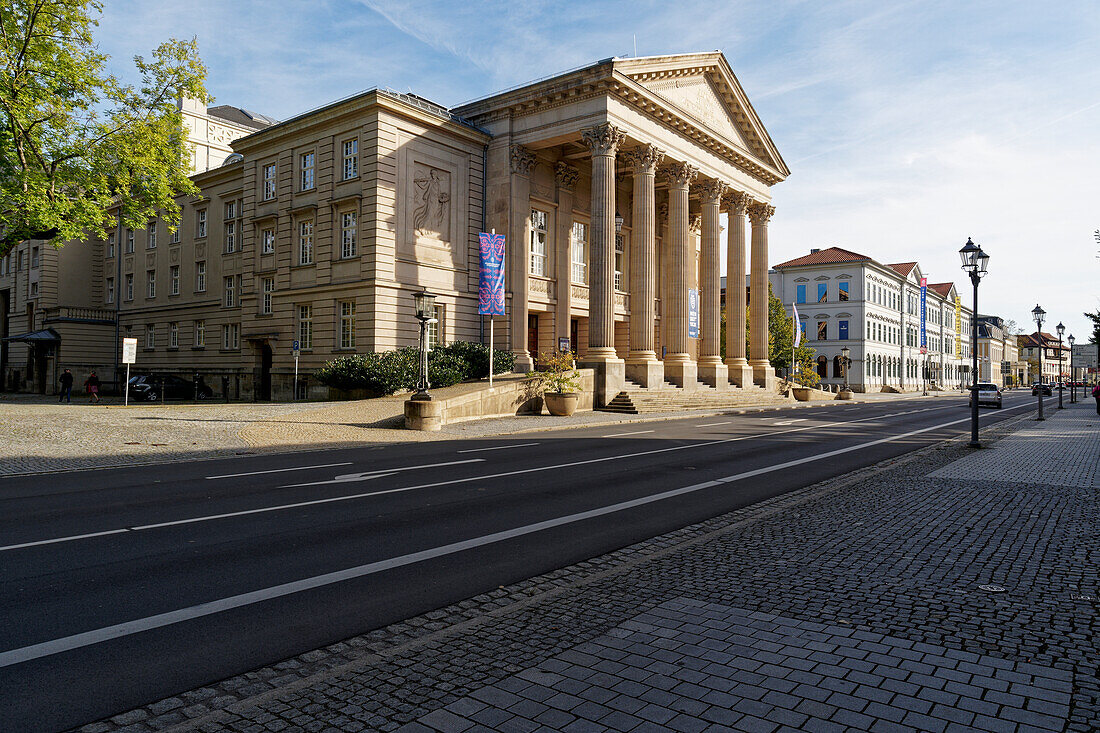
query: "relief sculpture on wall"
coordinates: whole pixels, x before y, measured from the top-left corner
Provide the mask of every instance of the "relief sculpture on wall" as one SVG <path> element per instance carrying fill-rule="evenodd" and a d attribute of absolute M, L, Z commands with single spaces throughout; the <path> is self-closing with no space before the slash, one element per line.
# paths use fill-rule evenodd
<path fill-rule="evenodd" d="M 428 238 L 449 242 L 450 194 L 450 172 L 417 163 L 413 182 L 417 188 L 414 192 L 413 226 L 418 238 Z"/>

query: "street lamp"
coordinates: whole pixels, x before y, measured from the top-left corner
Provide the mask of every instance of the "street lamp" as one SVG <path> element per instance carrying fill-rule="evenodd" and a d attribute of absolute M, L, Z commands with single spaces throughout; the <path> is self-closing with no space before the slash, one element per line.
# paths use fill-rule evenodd
<path fill-rule="evenodd" d="M 1042 331 L 1042 325 L 1046 312 L 1037 304 L 1032 312 L 1033 318 L 1037 326 L 1037 332 L 1039 345 L 1038 350 L 1039 375 L 1037 384 L 1038 406 L 1038 420 L 1041 421 L 1045 420 L 1044 413 L 1043 397 L 1042 393 L 1043 383 L 1042 365 L 1044 346 L 1044 341 Z"/>
<path fill-rule="evenodd" d="M 1063 370 L 1062 363 L 1063 359 L 1062 344 L 1062 338 L 1065 332 L 1065 327 L 1060 321 L 1056 328 L 1056 332 L 1058 336 L 1059 343 L 1058 362 L 1059 360 L 1058 373 L 1059 409 L 1064 409 L 1063 400 L 1063 393 L 1064 389 L 1063 382 Z"/>
<path fill-rule="evenodd" d="M 973 314 L 971 320 L 972 367 L 974 374 L 971 386 L 971 439 L 969 445 L 975 448 L 982 447 L 979 440 L 978 381 L 978 289 L 981 278 L 987 274 L 989 256 L 968 237 L 968 241 L 959 252 L 962 264 L 962 269 L 968 273 L 973 286 Z"/>
<path fill-rule="evenodd" d="M 1075 338 L 1071 333 L 1067 340 L 1070 346 L 1070 370 L 1071 404 L 1076 403 L 1076 383 L 1073 362 L 1073 351 L 1075 343 Z"/>
<path fill-rule="evenodd" d="M 428 324 L 437 322 L 434 316 L 434 304 L 436 296 L 425 291 L 414 294 L 414 302 L 415 316 L 420 322 L 420 365 L 417 383 L 417 392 L 409 399 L 417 401 L 431 401 L 431 396 L 428 392 L 430 385 L 428 377 Z"/>
<path fill-rule="evenodd" d="M 843 385 L 842 392 L 846 393 L 850 392 L 849 387 L 848 374 L 851 361 L 850 356 L 850 348 L 846 346 L 841 348 L 841 357 L 843 372 Z"/>

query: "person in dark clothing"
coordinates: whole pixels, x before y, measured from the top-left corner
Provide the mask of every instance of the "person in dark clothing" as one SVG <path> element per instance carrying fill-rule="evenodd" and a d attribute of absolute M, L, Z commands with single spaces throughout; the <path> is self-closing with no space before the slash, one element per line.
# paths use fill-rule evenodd
<path fill-rule="evenodd" d="M 74 378 L 70 370 L 66 368 L 59 378 L 60 387 L 59 398 L 59 402 L 66 401 L 71 403 L 71 394 Z"/>
<path fill-rule="evenodd" d="M 1096 399 L 1097 409 L 1097 413 L 1100 414 L 1100 383 L 1096 384 L 1092 391 L 1092 396 Z"/>
<path fill-rule="evenodd" d="M 90 375 L 84 384 L 87 392 L 91 397 L 92 401 L 96 403 L 100 402 L 98 395 L 100 385 L 100 381 L 94 370 Z"/>

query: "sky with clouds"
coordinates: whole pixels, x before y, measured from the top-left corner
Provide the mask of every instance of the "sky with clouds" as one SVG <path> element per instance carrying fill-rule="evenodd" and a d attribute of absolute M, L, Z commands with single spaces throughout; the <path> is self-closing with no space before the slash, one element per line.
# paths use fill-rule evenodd
<path fill-rule="evenodd" d="M 804 254 L 812 247 L 841 246 L 886 262 L 918 260 L 932 282 L 953 280 L 970 297 L 956 253 L 970 235 L 991 254 L 990 273 L 982 283 L 980 308 L 1027 325 L 1036 302 L 1084 341 L 1091 330 L 1081 311 L 1100 309 L 1100 246 L 1092 236 L 1100 222 L 1100 8 L 1095 0 L 1061 0 L 1047 4 L 1020 0 L 914 1 L 816 0 L 583 2 L 392 0 L 107 0 L 97 36 L 121 76 L 132 68 L 129 59 L 169 37 L 196 37 L 209 71 L 208 88 L 217 100 L 282 119 L 374 86 L 414 92 L 449 106 L 610 56 L 655 55 L 722 49 L 792 172 L 790 178 L 772 190 L 777 211 L 769 230 L 772 263 Z"/>

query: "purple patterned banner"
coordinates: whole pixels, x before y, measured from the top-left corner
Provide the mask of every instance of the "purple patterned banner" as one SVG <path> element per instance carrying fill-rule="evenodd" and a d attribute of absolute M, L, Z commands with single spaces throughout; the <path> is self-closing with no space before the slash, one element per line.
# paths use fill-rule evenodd
<path fill-rule="evenodd" d="M 505 238 L 503 234 L 479 233 L 480 257 L 479 292 L 479 315 L 505 315 L 505 288 L 504 265 Z"/>

